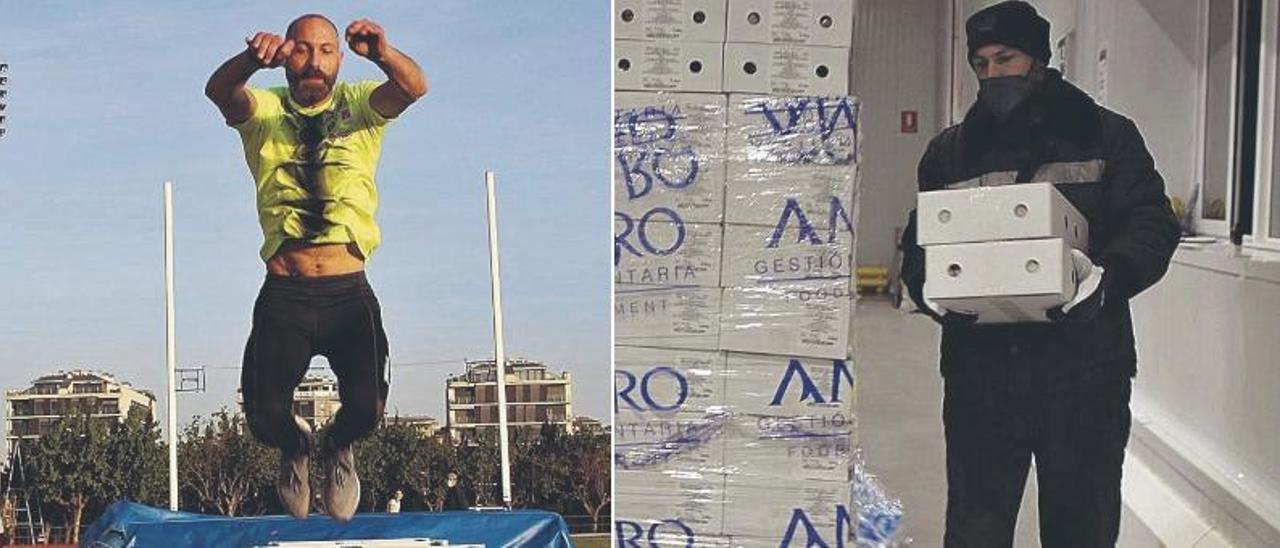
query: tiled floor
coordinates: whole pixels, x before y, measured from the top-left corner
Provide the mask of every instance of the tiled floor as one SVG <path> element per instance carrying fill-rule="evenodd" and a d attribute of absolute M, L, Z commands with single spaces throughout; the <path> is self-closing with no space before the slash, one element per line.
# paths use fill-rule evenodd
<path fill-rule="evenodd" d="M 905 512 L 904 533 L 914 539 L 913 546 L 924 547 L 941 546 L 946 498 L 943 434 L 941 420 L 942 382 L 937 368 L 939 328 L 925 316 L 895 310 L 885 299 L 865 298 L 859 301 L 855 321 L 855 356 L 859 371 L 858 403 L 860 443 L 869 469 L 879 477 L 889 494 L 902 500 Z M 1034 470 L 1029 477 L 1015 539 L 1016 547 L 1039 547 Z M 1142 526 L 1126 514 L 1123 521 L 1120 546 L 1135 548 L 1152 544 L 1128 539 L 1144 536 L 1133 534 Z"/>

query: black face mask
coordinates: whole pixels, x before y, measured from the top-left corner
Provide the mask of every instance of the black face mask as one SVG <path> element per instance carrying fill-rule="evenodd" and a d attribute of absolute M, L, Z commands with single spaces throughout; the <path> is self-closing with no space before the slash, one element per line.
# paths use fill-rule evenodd
<path fill-rule="evenodd" d="M 1028 76 L 1004 76 L 987 78 L 979 80 L 979 87 L 978 98 L 1001 120 L 1007 117 L 1014 109 L 1025 101 L 1031 94 L 1034 88 L 1032 79 Z"/>

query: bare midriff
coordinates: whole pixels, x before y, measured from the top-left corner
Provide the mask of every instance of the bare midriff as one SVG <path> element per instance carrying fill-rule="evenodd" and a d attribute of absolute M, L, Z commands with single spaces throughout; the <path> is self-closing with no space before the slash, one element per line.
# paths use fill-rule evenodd
<path fill-rule="evenodd" d="M 355 243 L 312 244 L 295 240 L 290 240 L 285 242 L 266 263 L 267 271 L 272 274 L 283 276 L 308 278 L 346 274 L 364 270 L 364 262 Z"/>

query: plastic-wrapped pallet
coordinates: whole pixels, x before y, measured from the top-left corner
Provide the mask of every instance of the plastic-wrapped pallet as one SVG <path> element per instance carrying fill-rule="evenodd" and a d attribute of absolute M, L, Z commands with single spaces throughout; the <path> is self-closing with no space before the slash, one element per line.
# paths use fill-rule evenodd
<path fill-rule="evenodd" d="M 728 111 L 725 251 L 720 273 L 725 287 L 721 316 L 720 347 L 726 350 L 841 359 L 850 355 L 848 334 L 852 301 L 853 252 L 856 241 L 859 135 L 857 99 L 852 97 L 730 95 Z"/>
<path fill-rule="evenodd" d="M 671 93 L 621 93 L 616 94 L 615 130 L 614 213 L 615 311 L 616 340 L 619 344 L 713 350 L 717 349 L 721 303 L 720 274 L 723 205 L 725 97 L 716 95 Z"/>
<path fill-rule="evenodd" d="M 623 93 L 615 123 L 615 328 L 615 460 L 616 468 L 615 540 L 618 546 L 850 546 L 861 517 L 854 507 L 855 385 L 849 347 L 858 181 L 858 102 L 850 97 L 787 97 L 731 96 Z"/>

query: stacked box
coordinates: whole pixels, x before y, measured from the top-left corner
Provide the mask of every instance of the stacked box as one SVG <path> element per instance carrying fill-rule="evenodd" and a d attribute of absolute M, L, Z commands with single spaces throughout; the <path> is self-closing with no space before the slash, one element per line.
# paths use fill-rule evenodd
<path fill-rule="evenodd" d="M 978 323 L 1021 323 L 1050 321 L 1045 312 L 1073 299 L 1078 282 L 1072 259 L 1072 249 L 1089 250 L 1088 220 L 1050 183 L 1033 183 L 1003 186 L 920 192 L 918 208 L 918 241 L 925 249 L 926 272 L 925 297 L 948 309 L 978 314 Z"/>
<path fill-rule="evenodd" d="M 846 0 L 622 0 L 615 7 L 615 157 L 615 395 L 616 543 L 620 546 L 681 546 L 838 545 L 853 535 L 848 511 L 853 492 L 854 388 L 849 345 L 858 181 L 858 101 L 846 95 L 853 4 Z M 736 12 L 752 27 L 734 30 Z M 749 61 L 761 70 L 737 74 Z M 740 39 L 724 41 L 728 28 Z"/>
<path fill-rule="evenodd" d="M 614 47 L 615 59 L 614 75 L 615 89 L 660 92 L 720 92 L 723 73 L 723 48 L 719 44 L 695 42 L 662 42 L 617 40 Z"/>
<path fill-rule="evenodd" d="M 616 286 L 614 302 L 615 344 L 630 346 L 699 349 L 716 349 L 719 343 L 721 295 L 720 288 Z"/>
<path fill-rule="evenodd" d="M 615 36 L 620 39 L 677 42 L 697 42 L 720 43 L 724 41 L 726 25 L 726 6 L 724 0 L 618 0 L 614 3 L 615 21 Z"/>
<path fill-rule="evenodd" d="M 725 140 L 726 99 L 718 94 L 617 92 L 615 96 L 615 158 L 614 191 L 617 198 L 617 210 L 637 220 L 659 208 L 667 208 L 685 222 L 718 223 L 722 221 L 725 172 Z"/>
<path fill-rule="evenodd" d="M 614 44 L 615 63 L 614 74 L 614 89 L 653 92 L 721 92 L 723 76 L 723 44 L 726 27 L 726 6 L 723 0 L 621 0 L 615 3 L 614 18 L 617 39 Z"/>
<path fill-rule="evenodd" d="M 619 493 L 615 505 L 619 543 L 634 541 L 662 546 L 708 545 L 721 534 L 724 493 L 723 438 L 719 435 L 726 422 L 724 392 L 724 355 L 718 352 L 626 347 L 619 346 L 615 352 L 615 413 L 614 430 L 616 483 Z"/>
<path fill-rule="evenodd" d="M 627 161 L 615 165 L 615 296 L 617 336 L 616 450 L 620 544 L 632 537 L 662 545 L 684 545 L 693 537 L 698 545 L 779 543 L 789 535 L 832 539 L 847 532 L 844 518 L 852 492 L 850 477 L 854 391 L 848 335 L 851 317 L 858 174 L 857 100 L 847 97 L 730 95 L 721 130 L 709 115 L 723 98 L 685 94 L 627 95 L 618 106 L 616 152 L 621 159 L 660 155 L 653 151 L 714 146 L 715 137 L 682 136 L 686 130 L 719 134 L 725 151 L 719 156 L 728 196 L 720 199 L 724 211 L 712 211 L 715 193 L 694 185 L 657 188 Z M 786 484 L 786 496 L 766 496 Z"/>
<path fill-rule="evenodd" d="M 727 40 L 723 56 L 724 90 L 731 93 L 758 93 L 778 95 L 844 95 L 848 93 L 854 5 L 853 0 L 729 0 Z"/>
<path fill-rule="evenodd" d="M 725 438 L 725 531 L 740 545 L 784 545 L 789 530 L 793 546 L 812 545 L 820 540 L 836 546 L 839 507 L 847 507 L 851 493 L 855 390 L 852 362 L 848 360 L 730 352 L 727 356 L 725 372 L 727 406 L 735 419 Z M 768 509 L 758 508 L 761 500 L 770 501 Z"/>
<path fill-rule="evenodd" d="M 977 314 L 981 323 L 1048 322 L 1045 312 L 1070 300 L 1074 295 L 1077 282 L 1072 264 L 1070 246 L 1062 238 L 985 242 L 928 246 L 926 250 L 927 297 L 947 308 Z"/>
<path fill-rule="evenodd" d="M 1050 183 L 1031 183 L 1026 184 L 934 191 L 919 193 L 918 243 L 923 246 L 994 241 L 1057 238 L 1064 239 L 1071 248 L 1089 250 L 1088 220 Z"/>
<path fill-rule="evenodd" d="M 724 90 L 735 93 L 842 95 L 847 93 L 849 76 L 849 49 L 837 47 L 803 46 L 743 43 L 726 45 L 722 58 L 724 73 Z"/>
<path fill-rule="evenodd" d="M 621 92 L 616 97 L 614 193 L 615 336 L 617 344 L 714 350 L 718 347 L 719 315 L 722 298 L 720 279 L 723 231 L 724 143 L 725 98 L 714 95 Z"/>
<path fill-rule="evenodd" d="M 841 359 L 850 355 L 848 344 L 854 265 L 858 163 L 857 100 L 846 96 L 831 97 L 731 95 L 729 102 L 725 250 L 721 271 L 725 286 L 721 323 L 721 347 L 727 350 Z"/>
<path fill-rule="evenodd" d="M 728 9 L 727 41 L 733 43 L 755 43 L 841 47 L 848 48 L 851 44 L 853 20 L 853 2 L 849 0 L 731 0 Z"/>

